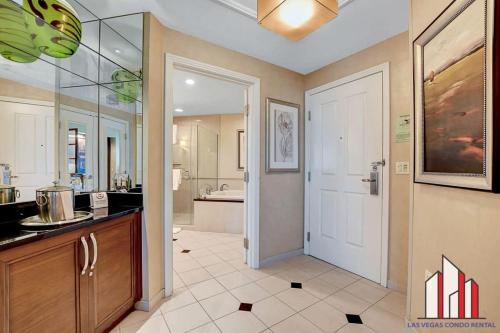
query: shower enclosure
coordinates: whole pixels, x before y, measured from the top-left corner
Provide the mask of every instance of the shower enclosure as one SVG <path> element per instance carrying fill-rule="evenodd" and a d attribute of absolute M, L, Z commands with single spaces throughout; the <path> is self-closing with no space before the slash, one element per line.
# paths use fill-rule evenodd
<path fill-rule="evenodd" d="M 217 190 L 218 182 L 218 165 L 219 143 L 219 133 L 195 122 L 178 122 L 174 127 L 173 150 L 173 163 L 174 177 L 180 178 L 174 181 L 173 195 L 174 219 L 174 225 L 193 225 L 193 213 L 194 207 L 193 200 L 199 198 L 207 192 Z"/>

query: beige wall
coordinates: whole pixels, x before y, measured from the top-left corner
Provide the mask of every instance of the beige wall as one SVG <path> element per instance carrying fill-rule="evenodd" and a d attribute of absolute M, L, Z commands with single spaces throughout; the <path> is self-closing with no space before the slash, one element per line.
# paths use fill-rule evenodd
<path fill-rule="evenodd" d="M 390 185 L 390 226 L 389 249 L 389 286 L 402 291 L 406 290 L 407 275 L 409 196 L 410 177 L 406 175 L 395 175 L 395 161 L 410 161 L 410 143 L 395 143 L 393 130 L 398 116 L 411 113 L 410 104 L 410 86 L 411 82 L 410 63 L 408 44 L 408 33 L 405 32 L 337 62 L 327 66 L 306 76 L 305 81 L 305 86 L 308 90 L 369 68 L 386 62 L 390 62 L 391 108 L 391 160 L 390 166 L 391 170 Z"/>
<path fill-rule="evenodd" d="M 480 317 L 486 317 L 488 322 L 496 322 L 496 333 L 500 324 L 500 271 L 498 267 L 500 252 L 498 246 L 500 239 L 500 196 L 494 194 L 435 186 L 414 184 L 413 189 L 413 216 L 411 225 L 409 294 L 410 298 L 410 317 L 412 321 L 424 315 L 424 286 L 426 270 L 433 272 L 441 269 L 441 255 L 445 255 L 457 265 L 466 274 L 467 278 L 474 278 L 479 285 Z M 418 36 L 452 0 L 411 0 L 411 21 L 410 28 L 412 40 Z M 430 332 L 458 332 L 456 329 L 420 330 Z M 477 332 L 477 329 L 460 329 L 460 332 Z"/>
<path fill-rule="evenodd" d="M 232 189 L 243 189 L 243 171 L 238 169 L 238 142 L 237 131 L 244 129 L 244 114 L 227 114 L 225 115 L 221 115 L 220 138 L 219 172 L 219 178 L 221 178 L 223 182 L 228 183 Z M 237 188 L 233 187 L 237 184 Z"/>

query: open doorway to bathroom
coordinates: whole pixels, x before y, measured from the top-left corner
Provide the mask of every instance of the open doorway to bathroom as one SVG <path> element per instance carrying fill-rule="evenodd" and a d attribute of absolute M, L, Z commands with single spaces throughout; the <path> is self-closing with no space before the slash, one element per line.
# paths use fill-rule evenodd
<path fill-rule="evenodd" d="M 214 279 L 248 268 L 257 268 L 259 264 L 258 255 L 258 221 L 259 129 L 259 83 L 257 79 L 183 58 L 167 55 L 166 74 L 166 146 L 165 163 L 166 170 L 165 177 L 166 209 L 165 235 L 166 253 L 165 263 L 166 295 L 170 294 L 172 290 Z"/>

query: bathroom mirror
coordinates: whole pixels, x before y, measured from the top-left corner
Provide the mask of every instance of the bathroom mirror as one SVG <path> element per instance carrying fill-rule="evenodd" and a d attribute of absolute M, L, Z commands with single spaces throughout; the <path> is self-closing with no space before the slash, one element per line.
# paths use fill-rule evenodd
<path fill-rule="evenodd" d="M 59 58 L 35 51 L 16 48 L 16 41 L 7 40 L 4 33 L 0 38 L 0 123 L 2 127 L 0 134 L 0 184 L 14 186 L 21 193 L 15 202 L 32 201 L 35 197 L 35 190 L 56 181 L 62 185 L 71 186 L 78 192 L 115 190 L 117 178 L 126 178 L 130 187 L 140 187 L 142 180 L 142 52 L 143 14 L 137 14 L 113 18 L 99 19 L 77 1 L 67 0 L 68 4 L 76 11 L 81 22 L 81 38 L 74 53 L 70 56 Z M 1 4 L 19 15 L 19 19 L 28 20 L 35 17 L 20 5 L 18 1 L 0 0 Z M 43 28 L 45 34 L 62 34 L 47 23 Z M 6 56 L 5 50 L 17 51 L 18 59 Z M 0 10 L 0 20 L 5 13 Z"/>

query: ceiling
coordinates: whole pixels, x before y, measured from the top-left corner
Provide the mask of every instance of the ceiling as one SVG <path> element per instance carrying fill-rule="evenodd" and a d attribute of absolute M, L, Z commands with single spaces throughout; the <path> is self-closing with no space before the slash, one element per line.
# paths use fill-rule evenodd
<path fill-rule="evenodd" d="M 219 114 L 229 114 L 242 113 L 244 106 L 245 87 L 236 83 L 199 74 L 175 69 L 174 74 L 174 82 L 173 86 L 174 94 L 174 109 L 183 109 L 183 113 L 174 112 L 174 116 L 195 116 Z M 186 84 L 187 79 L 193 80 L 195 84 L 191 85 Z"/>
<path fill-rule="evenodd" d="M 150 11 L 166 26 L 213 43 L 263 60 L 303 74 L 307 74 L 328 64 L 341 59 L 393 36 L 408 30 L 408 0 L 340 0 L 341 7 L 339 16 L 300 41 L 293 42 L 262 27 L 256 21 L 255 17 L 256 0 L 121 0 L 119 7 L 114 0 L 79 0 L 82 4 L 101 18 L 143 11 Z"/>

